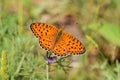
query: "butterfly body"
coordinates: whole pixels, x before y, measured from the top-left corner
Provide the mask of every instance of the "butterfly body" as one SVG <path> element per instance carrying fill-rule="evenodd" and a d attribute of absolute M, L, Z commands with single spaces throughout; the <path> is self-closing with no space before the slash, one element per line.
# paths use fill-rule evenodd
<path fill-rule="evenodd" d="M 41 23 L 32 23 L 30 26 L 31 29 L 34 34 L 39 40 L 39 42 L 40 46 L 46 50 L 53 52 L 55 55 L 60 56 L 64 56 L 72 54 L 83 54 L 85 52 L 85 48 L 80 41 L 71 35 L 63 31 L 63 27 L 62 29 L 58 29 L 58 28 L 52 25 L 49 25 Z"/>

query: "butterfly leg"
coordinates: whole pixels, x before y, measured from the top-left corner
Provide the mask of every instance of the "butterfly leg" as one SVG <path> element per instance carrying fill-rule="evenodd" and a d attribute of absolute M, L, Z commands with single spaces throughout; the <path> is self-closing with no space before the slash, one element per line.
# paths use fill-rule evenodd
<path fill-rule="evenodd" d="M 57 58 L 56 56 L 50 56 L 53 54 L 47 51 L 46 54 L 47 59 L 48 63 L 49 64 L 50 64 L 54 63 Z"/>
<path fill-rule="evenodd" d="M 47 58 L 53 57 L 51 55 L 53 54 L 47 51 L 46 54 Z"/>

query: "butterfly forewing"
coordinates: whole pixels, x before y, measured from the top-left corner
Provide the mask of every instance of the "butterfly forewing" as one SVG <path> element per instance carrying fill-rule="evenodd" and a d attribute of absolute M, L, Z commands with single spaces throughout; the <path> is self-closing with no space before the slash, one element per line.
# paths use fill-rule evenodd
<path fill-rule="evenodd" d="M 60 56 L 64 56 L 68 54 L 75 54 L 73 55 L 78 54 L 83 54 L 85 52 L 85 48 L 80 41 L 71 35 L 65 32 L 63 32 L 60 39 L 59 40 L 55 45 L 54 50 L 53 50 L 56 55 Z"/>
<path fill-rule="evenodd" d="M 33 25 L 32 23 L 30 27 L 35 36 L 39 39 L 40 46 L 45 49 L 47 50 L 51 50 L 54 45 L 57 35 L 58 31 L 58 28 L 54 27 L 53 25 L 49 25 L 40 23 L 33 23 Z"/>

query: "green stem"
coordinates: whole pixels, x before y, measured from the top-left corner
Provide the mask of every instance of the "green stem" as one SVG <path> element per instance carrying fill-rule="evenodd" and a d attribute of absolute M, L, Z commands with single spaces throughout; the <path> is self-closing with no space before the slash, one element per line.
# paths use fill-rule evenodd
<path fill-rule="evenodd" d="M 46 67 L 46 80 L 49 80 L 49 64 L 47 64 Z M 47 61 L 47 63 L 48 63 L 48 62 Z"/>

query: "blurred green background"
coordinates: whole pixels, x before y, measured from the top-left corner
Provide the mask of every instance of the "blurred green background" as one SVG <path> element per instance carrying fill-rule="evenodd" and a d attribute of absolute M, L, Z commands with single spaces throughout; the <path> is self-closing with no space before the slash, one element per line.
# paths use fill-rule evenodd
<path fill-rule="evenodd" d="M 0 0 L 0 80 L 120 80 L 120 4 L 119 6 L 120 0 Z M 46 61 L 41 54 L 45 55 L 47 53 L 42 49 L 40 47 L 38 41 L 33 34 L 29 28 L 31 23 L 33 23 L 34 22 L 39 22 L 48 24 L 52 24 L 59 27 L 64 26 L 65 27 L 65 31 L 70 33 L 76 37 L 84 44 L 86 48 L 86 52 L 84 55 L 78 56 L 73 56 L 69 58 L 67 58 L 59 64 L 54 63 L 54 64 L 47 66 L 47 62 Z"/>

